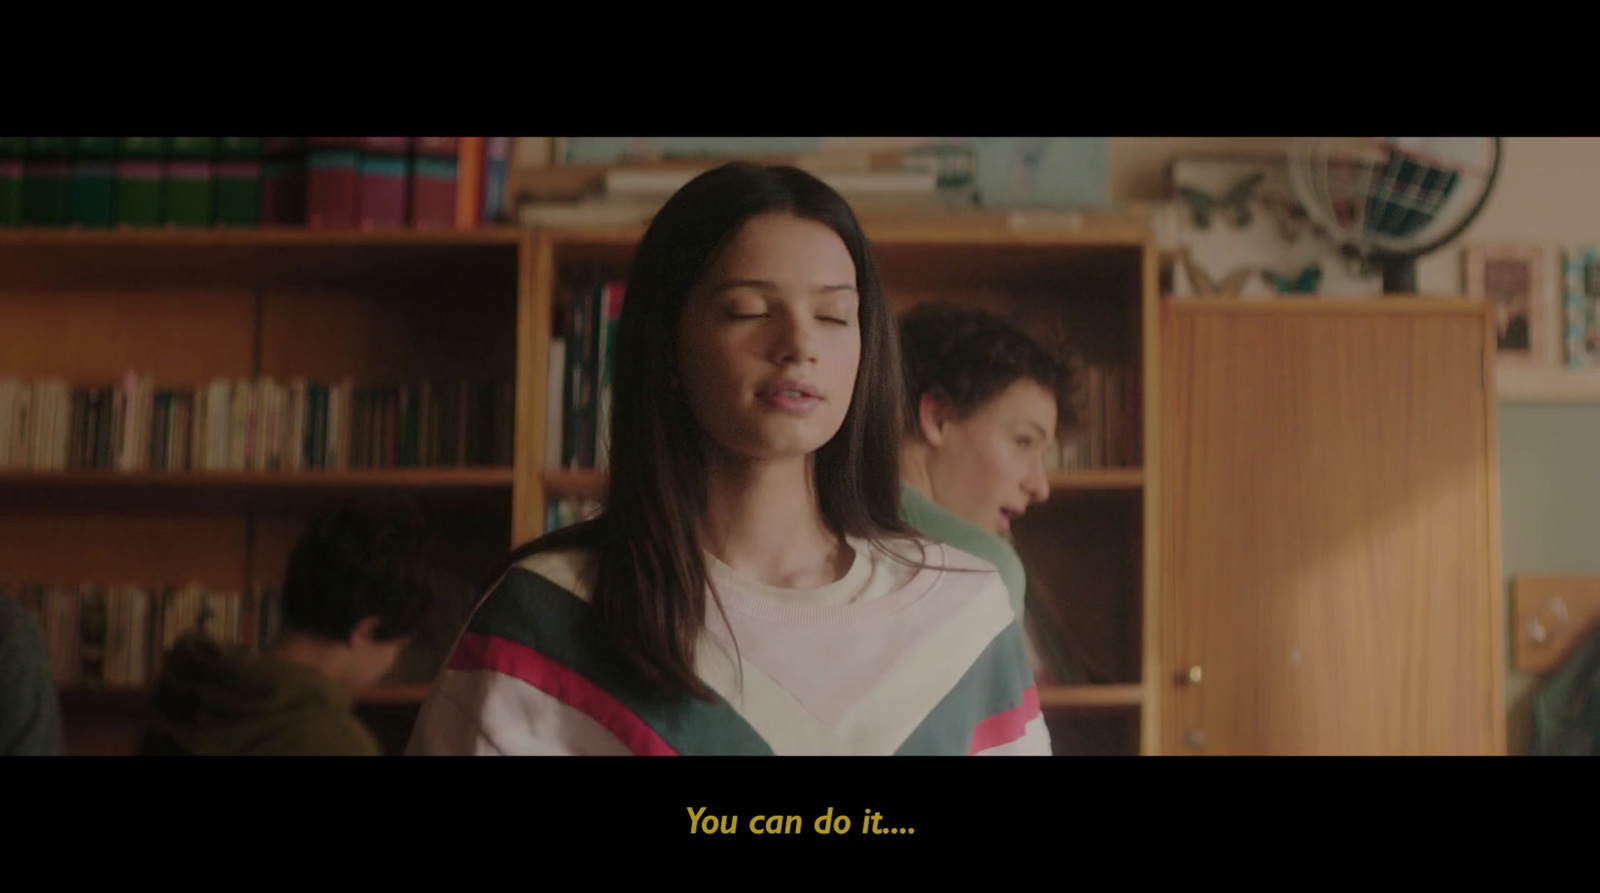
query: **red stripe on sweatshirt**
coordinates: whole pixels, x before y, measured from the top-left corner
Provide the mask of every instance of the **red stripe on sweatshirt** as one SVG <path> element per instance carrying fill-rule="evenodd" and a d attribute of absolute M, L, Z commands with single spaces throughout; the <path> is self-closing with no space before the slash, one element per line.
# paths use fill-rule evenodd
<path fill-rule="evenodd" d="M 601 688 L 569 668 L 526 646 L 500 637 L 475 633 L 465 633 L 448 663 L 449 669 L 464 671 L 488 670 L 518 679 L 588 716 L 617 737 L 634 755 L 655 756 L 671 756 L 677 753 L 634 713 Z"/>
<path fill-rule="evenodd" d="M 989 717 L 978 724 L 973 732 L 969 753 L 974 754 L 1018 740 L 1024 736 L 1026 724 L 1041 714 L 1037 686 L 1030 686 L 1023 694 L 1022 703 L 1015 707 Z"/>

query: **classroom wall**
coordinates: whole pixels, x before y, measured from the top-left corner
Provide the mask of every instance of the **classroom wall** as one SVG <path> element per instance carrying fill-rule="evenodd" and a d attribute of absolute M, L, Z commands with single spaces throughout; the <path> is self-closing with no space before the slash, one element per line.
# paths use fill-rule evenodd
<path fill-rule="evenodd" d="M 1502 567 L 1509 595 L 1509 579 L 1525 573 L 1600 574 L 1600 404 L 1539 405 L 1502 402 L 1499 411 L 1502 508 Z M 1530 241 L 1560 244 L 1600 242 L 1600 137 L 1512 137 L 1505 140 L 1503 164 L 1496 189 L 1478 220 L 1453 244 L 1418 262 L 1419 289 L 1425 293 L 1458 294 L 1461 288 L 1460 242 L 1467 241 Z M 1139 138 L 1113 138 L 1110 147 L 1108 191 L 1114 202 L 1155 201 L 1166 197 L 1166 167 L 1174 157 L 1189 153 L 1281 156 L 1291 141 L 1285 138 Z M 1531 699 L 1539 680 L 1507 666 L 1508 748 L 1512 754 L 1528 753 L 1531 740 Z M 1513 628 L 1507 613 L 1507 635 Z"/>

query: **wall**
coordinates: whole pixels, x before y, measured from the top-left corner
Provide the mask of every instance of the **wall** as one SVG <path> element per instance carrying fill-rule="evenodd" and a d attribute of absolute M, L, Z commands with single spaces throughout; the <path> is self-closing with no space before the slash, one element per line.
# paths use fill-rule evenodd
<path fill-rule="evenodd" d="M 1600 403 L 1565 405 L 1503 404 L 1499 409 L 1502 507 L 1502 568 L 1507 581 L 1518 574 L 1543 573 L 1600 574 L 1600 430 Z M 1505 139 L 1503 163 L 1497 187 L 1482 215 L 1457 242 L 1418 262 L 1419 289 L 1425 293 L 1458 294 L 1462 286 L 1458 247 L 1461 241 L 1529 241 L 1565 244 L 1600 241 L 1600 137 L 1515 137 Z M 1109 192 L 1114 202 L 1153 201 L 1166 198 L 1166 165 L 1183 153 L 1282 155 L 1291 141 L 1285 138 L 1140 138 L 1115 138 L 1110 145 Z M 1513 754 L 1527 753 L 1531 737 L 1529 702 L 1539 680 L 1507 669 L 1508 747 Z"/>

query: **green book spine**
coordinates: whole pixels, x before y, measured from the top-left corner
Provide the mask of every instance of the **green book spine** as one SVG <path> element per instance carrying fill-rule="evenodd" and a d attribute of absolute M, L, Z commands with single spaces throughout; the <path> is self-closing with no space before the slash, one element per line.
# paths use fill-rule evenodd
<path fill-rule="evenodd" d="M 113 159 L 118 155 L 119 142 L 118 138 L 110 137 L 74 137 L 72 141 L 72 151 L 77 157 L 85 159 Z"/>
<path fill-rule="evenodd" d="M 16 159 L 0 158 L 0 227 L 17 227 L 23 223 L 24 162 Z"/>
<path fill-rule="evenodd" d="M 60 160 L 30 160 L 24 164 L 23 179 L 23 206 L 24 222 L 32 226 L 47 227 L 64 227 L 69 219 L 69 188 L 71 168 L 67 162 Z"/>
<path fill-rule="evenodd" d="M 260 161 L 243 161 L 233 160 L 220 162 L 217 168 L 216 191 L 216 221 L 219 226 L 251 228 L 260 226 L 262 169 Z"/>
<path fill-rule="evenodd" d="M 218 158 L 250 159 L 260 157 L 264 152 L 264 137 L 237 137 L 233 138 L 224 137 L 216 138 Z"/>
<path fill-rule="evenodd" d="M 168 143 L 168 153 L 170 158 L 205 159 L 211 159 L 215 148 L 215 138 L 207 137 L 171 137 Z"/>
<path fill-rule="evenodd" d="M 119 139 L 120 153 L 124 158 L 136 158 L 159 159 L 165 156 L 167 149 L 167 137 L 124 137 Z"/>
<path fill-rule="evenodd" d="M 166 205 L 165 222 L 180 228 L 202 228 L 211 226 L 213 219 L 214 189 L 213 166 L 209 161 L 166 161 Z"/>
<path fill-rule="evenodd" d="M 72 156 L 75 139 L 64 137 L 44 138 L 28 138 L 28 155 L 35 158 L 48 159 L 63 159 Z"/>
<path fill-rule="evenodd" d="M 164 223 L 164 185 L 162 168 L 159 162 L 143 161 L 124 161 L 118 164 L 114 193 L 115 220 L 119 225 L 138 228 L 159 227 Z"/>
<path fill-rule="evenodd" d="M 110 161 L 82 160 L 74 163 L 70 191 L 70 224 L 87 228 L 109 228 L 113 223 L 113 208 L 115 177 L 115 167 Z"/>

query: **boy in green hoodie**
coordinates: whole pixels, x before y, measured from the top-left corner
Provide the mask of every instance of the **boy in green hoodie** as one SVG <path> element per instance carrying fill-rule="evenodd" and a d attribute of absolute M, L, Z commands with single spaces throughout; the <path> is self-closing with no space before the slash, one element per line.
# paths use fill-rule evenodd
<path fill-rule="evenodd" d="M 420 624 L 431 600 L 424 560 L 424 524 L 414 506 L 347 503 L 332 507 L 314 518 L 291 552 L 282 589 L 282 635 L 261 654 L 192 633 L 179 640 L 166 658 L 152 701 L 150 721 L 138 751 L 142 755 L 381 755 L 375 737 L 353 713 L 354 694 L 381 681 Z"/>
<path fill-rule="evenodd" d="M 908 403 L 902 453 L 902 510 L 909 524 L 920 532 L 995 564 L 1006 584 L 1019 622 L 1025 615 L 1026 573 L 1010 541 L 1011 523 L 1051 494 L 1042 456 L 1054 443 L 1058 432 L 1077 424 L 1070 397 L 1074 378 L 1066 359 L 996 312 L 941 303 L 922 303 L 903 313 L 898 321 Z"/>

